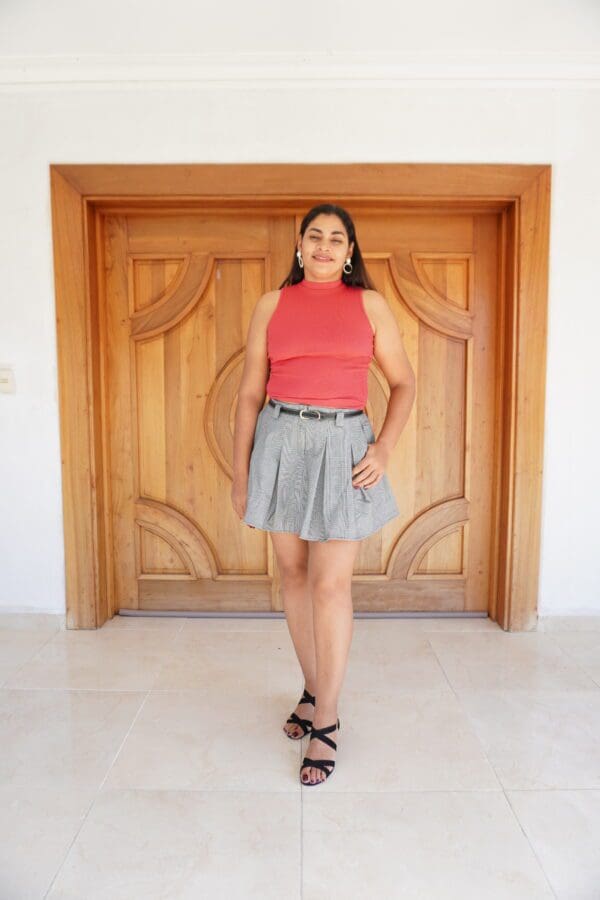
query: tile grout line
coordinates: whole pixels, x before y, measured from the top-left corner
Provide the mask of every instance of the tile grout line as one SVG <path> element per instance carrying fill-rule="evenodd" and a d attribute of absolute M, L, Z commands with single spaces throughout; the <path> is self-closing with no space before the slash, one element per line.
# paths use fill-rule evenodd
<path fill-rule="evenodd" d="M 503 790 L 506 801 L 512 814 L 527 842 L 543 874 L 549 888 L 552 894 L 556 899 L 558 896 L 554 890 L 544 867 L 524 828 L 524 827 L 511 803 L 509 798 L 505 790 Z"/>
<path fill-rule="evenodd" d="M 112 760 L 95 792 L 82 820 L 65 853 L 46 891 L 43 896 L 45 900 L 52 889 L 80 833 L 88 818 L 90 812 L 95 803 L 104 784 L 129 735 L 143 708 L 152 689 L 148 689 L 145 693 L 140 705 L 114 755 Z"/>
<path fill-rule="evenodd" d="M 151 693 L 168 693 L 172 691 L 179 692 L 181 688 L 165 689 L 154 688 L 165 663 L 161 664 L 152 684 L 146 691 L 125 735 L 118 748 L 101 782 L 95 791 L 94 795 L 70 844 L 46 892 L 43 896 L 47 897 L 55 883 L 96 801 L 123 747 L 144 707 Z M 525 837 L 551 891 L 553 896 L 557 896 L 540 861 L 508 796 L 507 791 L 499 777 L 494 766 L 491 762 L 485 749 L 475 730 L 473 730 L 484 756 L 498 783 L 498 789 L 480 789 L 474 788 L 465 792 L 486 793 L 503 793 L 509 808 L 521 831 Z M 303 820 L 303 794 L 302 785 L 299 786 L 300 794 L 300 858 L 299 862 L 300 880 L 300 898 L 304 897 L 303 884 L 304 863 Z M 418 631 L 420 635 L 426 637 L 428 644 L 432 651 L 447 684 L 452 692 L 459 707 L 463 713 L 468 716 L 462 704 L 459 696 L 450 681 L 431 641 L 431 637 L 424 631 Z M 594 685 L 598 684 L 595 679 L 591 676 L 585 670 L 569 652 L 561 647 L 552 634 L 544 632 L 566 658 L 572 661 L 575 666 L 590 678 Z M 167 642 L 176 646 L 181 636 L 191 632 L 185 626 L 186 619 L 183 619 L 180 627 L 173 633 L 170 643 L 167 636 Z M 48 636 L 47 640 L 33 652 L 31 656 L 17 667 L 17 672 L 47 646 L 50 641 L 54 639 L 58 632 L 54 632 Z M 117 692 L 113 689 L 56 688 L 52 690 L 80 691 L 91 690 L 95 692 Z M 572 788 L 561 787 L 543 789 L 545 794 L 555 791 L 571 790 Z M 0 690 L 32 690 L 32 688 L 11 688 L 5 687 L 6 681 L 0 685 Z M 126 694 L 132 693 L 141 694 L 143 691 L 130 691 L 117 689 L 119 693 Z M 300 762 L 302 755 L 301 741 L 299 741 L 298 762 Z M 447 789 L 440 789 L 435 791 L 427 791 L 427 793 L 447 793 Z M 211 636 L 216 638 L 224 632 L 218 631 L 210 632 Z M 597 791 L 597 788 L 573 788 L 574 790 L 586 790 Z M 515 790 L 524 792 L 540 790 L 535 788 Z M 272 633 L 257 629 L 261 634 Z M 156 793 L 156 788 L 145 789 Z M 405 793 L 405 791 L 393 791 L 390 793 Z M 434 631 L 434 636 L 444 632 Z M 239 787 L 234 789 L 224 789 L 238 791 Z M 280 791 L 266 793 L 281 793 Z M 366 793 L 381 793 L 376 791 Z M 241 633 L 247 633 L 243 629 Z M 207 788 L 201 788 L 203 792 Z M 208 791 L 214 791 L 211 787 Z"/>
<path fill-rule="evenodd" d="M 551 633 L 548 633 L 552 641 L 559 651 L 581 671 L 585 676 L 589 678 L 596 687 L 600 688 L 600 682 L 586 670 L 584 666 L 567 650 L 561 646 L 559 642 L 553 637 Z M 580 689 L 584 691 L 584 688 Z"/>
<path fill-rule="evenodd" d="M 475 728 L 471 724 L 472 732 L 480 745 L 481 750 L 499 785 L 505 801 L 512 815 L 525 839 L 552 894 L 556 898 L 558 897 L 549 880 L 548 875 L 532 845 L 510 801 L 503 783 L 499 776 L 495 767 L 489 758 L 486 749 Z M 466 710 L 461 703 L 460 698 L 450 680 L 439 657 L 436 652 L 435 648 L 428 638 L 428 643 L 452 692 L 459 707 L 471 725 L 470 718 Z"/>
<path fill-rule="evenodd" d="M 50 634 L 46 641 L 45 641 L 33 651 L 31 655 L 21 663 L 14 669 L 0 685 L 1 689 L 8 688 L 6 689 L 11 689 L 7 682 L 9 680 L 18 674 L 23 667 L 35 659 L 36 655 L 42 651 L 61 629 L 58 629 L 57 631 Z"/>
<path fill-rule="evenodd" d="M 0 685 L 0 690 L 18 690 L 73 691 L 87 691 L 94 692 L 99 690 L 111 692 L 140 693 L 135 688 L 130 690 L 121 688 L 102 688 L 68 687 L 63 686 L 53 687 L 49 687 L 45 686 L 41 687 L 30 686 L 10 685 L 6 682 L 17 676 L 23 667 L 35 661 L 36 656 L 44 650 L 50 642 L 54 640 L 58 634 L 67 633 L 71 631 L 90 631 L 89 629 L 75 629 L 59 628 L 50 633 L 46 641 L 45 641 L 14 669 Z M 175 639 L 183 630 L 183 619 L 181 625 L 173 633 L 173 641 L 175 644 Z M 144 632 L 153 633 L 158 630 L 141 628 L 136 630 L 137 633 Z M 100 629 L 94 629 L 93 631 L 100 631 Z M 110 630 L 118 630 L 115 628 Z"/>

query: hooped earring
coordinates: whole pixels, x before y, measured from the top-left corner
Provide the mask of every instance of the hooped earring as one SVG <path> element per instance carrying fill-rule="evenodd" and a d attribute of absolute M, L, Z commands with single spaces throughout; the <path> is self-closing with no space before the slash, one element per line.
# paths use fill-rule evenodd
<path fill-rule="evenodd" d="M 296 254 L 298 259 L 298 263 L 301 269 L 302 267 L 303 269 L 303 260 L 302 255 L 300 250 L 298 249 Z"/>
<path fill-rule="evenodd" d="M 343 265 L 343 270 L 346 274 L 350 274 L 352 272 L 353 268 L 352 263 L 351 265 L 350 257 L 348 257 L 345 262 L 344 267 Z M 346 266 L 349 265 L 348 269 L 347 270 Z"/>

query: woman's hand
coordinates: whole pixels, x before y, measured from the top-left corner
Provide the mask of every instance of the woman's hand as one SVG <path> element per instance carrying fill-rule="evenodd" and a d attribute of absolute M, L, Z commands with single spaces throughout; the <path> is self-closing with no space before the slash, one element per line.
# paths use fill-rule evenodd
<path fill-rule="evenodd" d="M 390 454 L 389 448 L 376 442 L 368 444 L 365 456 L 352 468 L 352 481 L 353 487 L 371 488 L 378 483 L 383 477 Z"/>
<path fill-rule="evenodd" d="M 240 520 L 242 520 L 246 510 L 248 484 L 247 480 L 234 479 L 232 484 L 231 497 L 233 507 Z M 249 527 L 253 528 L 255 527 L 250 525 Z"/>

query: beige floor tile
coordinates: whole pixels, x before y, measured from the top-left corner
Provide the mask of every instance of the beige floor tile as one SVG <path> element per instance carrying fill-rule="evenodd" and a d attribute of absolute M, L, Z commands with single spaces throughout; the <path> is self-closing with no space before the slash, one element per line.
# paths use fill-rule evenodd
<path fill-rule="evenodd" d="M 508 791 L 508 799 L 546 873 L 558 900 L 596 900 L 600 895 L 600 791 L 588 790 L 573 791 L 561 790 L 546 791 Z"/>
<path fill-rule="evenodd" d="M 0 693 L 0 786 L 84 788 L 97 788 L 106 774 L 144 699 L 144 694 L 133 692 L 114 692 L 39 690 L 14 690 L 3 688 Z"/>
<path fill-rule="evenodd" d="M 354 630 L 343 690 L 393 691 L 411 693 L 417 690 L 429 690 L 447 694 L 452 693 L 452 689 L 436 654 L 432 648 L 428 635 L 419 631 L 407 631 L 394 625 L 385 629 L 359 628 Z"/>
<path fill-rule="evenodd" d="M 317 787 L 300 786 L 299 767 L 310 740 L 290 741 L 281 728 L 301 695 L 303 679 L 285 619 L 213 619 L 117 616 L 99 630 L 66 630 L 47 620 L 0 619 L 0 747 L 0 899 L 43 896 L 73 898 L 210 897 L 244 898 L 285 896 L 311 898 L 422 898 L 432 900 L 553 897 L 593 899 L 600 855 L 600 726 L 599 631 L 592 622 L 543 622 L 537 632 L 507 633 L 487 619 L 357 619 L 338 710 L 341 721 L 336 768 L 331 779 Z"/>
<path fill-rule="evenodd" d="M 497 792 L 437 792 L 324 794 L 324 784 L 303 793 L 303 900 L 344 899 L 367 900 L 532 900 L 554 897 L 545 876 L 504 795 Z"/>
<path fill-rule="evenodd" d="M 578 665 L 600 686 L 600 631 L 580 632 L 575 631 L 563 632 L 556 631 L 551 633 L 552 640 L 560 647 L 563 652 Z"/>
<path fill-rule="evenodd" d="M 538 619 L 538 631 L 556 632 L 575 631 L 583 632 L 600 631 L 600 615 L 580 615 L 578 616 L 540 616 Z"/>
<path fill-rule="evenodd" d="M 231 632 L 243 632 L 247 631 L 265 633 L 274 631 L 288 633 L 287 621 L 283 618 L 263 618 L 233 617 L 222 618 L 210 618 L 192 617 L 183 619 L 183 631 L 191 633 L 218 632 L 222 631 Z"/>
<path fill-rule="evenodd" d="M 56 634 L 5 681 L 4 686 L 33 689 L 42 688 L 106 690 L 147 690 L 152 687 L 164 663 L 169 658 L 169 648 L 177 636 L 176 632 L 141 629 L 137 630 L 109 628 L 90 631 L 64 631 Z"/>
<path fill-rule="evenodd" d="M 112 629 L 127 629 L 139 631 L 144 630 L 172 631 L 177 632 L 181 631 L 184 623 L 184 619 L 179 617 L 157 616 L 123 616 L 116 614 L 103 625 L 101 630 Z"/>
<path fill-rule="evenodd" d="M 278 792 L 239 792 L 103 790 L 98 796 L 48 896 L 54 900 L 108 900 L 148 900 L 168 898 L 187 900 L 223 897 L 229 900 L 279 900 L 282 896 L 300 900 L 300 807 L 298 797 Z"/>
<path fill-rule="evenodd" d="M 336 765 L 334 773 L 319 789 L 328 792 L 427 790 L 501 790 L 500 785 L 470 722 L 453 694 L 440 694 L 434 691 L 394 692 L 353 692 L 345 690 L 338 708 L 340 727 L 337 739 Z M 301 788 L 304 792 L 313 790 L 310 786 Z M 308 748 L 309 737 L 302 740 Z"/>
<path fill-rule="evenodd" d="M 0 610 L 0 630 L 10 629 L 13 630 L 30 630 L 39 631 L 44 630 L 50 633 L 60 630 L 64 630 L 66 617 L 65 614 L 42 613 L 13 613 Z"/>
<path fill-rule="evenodd" d="M 208 688 L 196 691 L 154 691 L 149 694 L 107 778 L 106 786 L 124 788 L 195 790 L 298 792 L 301 743 L 287 738 L 282 728 L 291 706 L 285 693 L 266 697 L 215 693 Z"/>
<path fill-rule="evenodd" d="M 487 617 L 458 616 L 454 617 L 432 616 L 407 616 L 388 618 L 371 617 L 359 618 L 355 617 L 355 624 L 363 628 L 371 628 L 383 633 L 389 628 L 412 632 L 471 632 L 495 632 L 503 630 L 497 624 Z"/>
<path fill-rule="evenodd" d="M 33 657 L 45 644 L 53 638 L 55 631 L 47 629 L 38 630 L 30 629 L 0 629 L 0 686 L 5 685 L 9 678 L 13 677 L 23 664 Z"/>
<path fill-rule="evenodd" d="M 501 783 L 506 790 L 562 789 L 600 789 L 600 691 L 567 691 L 460 691 L 458 697 L 483 745 Z"/>
<path fill-rule="evenodd" d="M 429 634 L 429 640 L 452 687 L 456 690 L 535 690 L 542 691 L 569 690 L 598 692 L 598 684 L 560 648 L 550 635 L 535 632 L 523 633 L 509 633 L 500 631 L 495 634 Z"/>
<path fill-rule="evenodd" d="M 291 698 L 302 693 L 302 673 L 288 632 L 218 631 L 193 630 L 180 632 L 172 645 L 154 683 L 154 689 L 193 689 L 216 686 L 220 696 L 244 696 L 251 706 L 270 691 L 273 685 L 292 691 Z M 256 714 L 260 716 L 260 704 L 256 709 Z"/>
<path fill-rule="evenodd" d="M 96 790 L 64 787 L 32 787 L 22 784 L 0 786 L 0 896 L 6 900 L 30 900 L 44 897 L 46 890 L 62 864 L 96 794 Z"/>

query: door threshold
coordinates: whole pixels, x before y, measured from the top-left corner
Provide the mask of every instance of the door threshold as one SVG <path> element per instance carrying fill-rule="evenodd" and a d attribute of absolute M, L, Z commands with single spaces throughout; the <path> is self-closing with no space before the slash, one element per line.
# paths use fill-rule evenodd
<path fill-rule="evenodd" d="M 196 618 L 232 618 L 255 619 L 285 619 L 285 613 L 276 611 L 267 612 L 255 611 L 257 612 L 197 611 L 161 610 L 140 610 L 123 608 L 118 611 L 117 615 L 133 617 L 173 617 Z M 394 611 L 364 612 L 356 611 L 352 617 L 357 618 L 429 618 L 434 619 L 463 618 L 488 618 L 488 613 L 484 611 L 444 611 L 438 612 L 416 611 Z"/>

